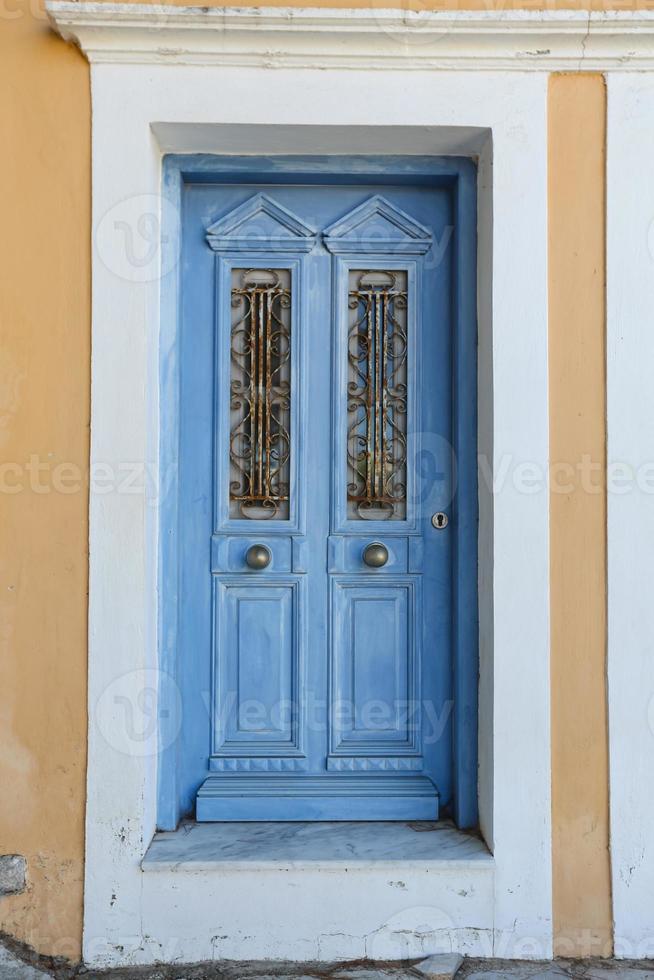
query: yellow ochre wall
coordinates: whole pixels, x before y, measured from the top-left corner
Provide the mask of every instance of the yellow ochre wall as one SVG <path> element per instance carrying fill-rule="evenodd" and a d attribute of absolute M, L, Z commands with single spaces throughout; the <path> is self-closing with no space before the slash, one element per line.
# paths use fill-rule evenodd
<path fill-rule="evenodd" d="M 550 383 L 551 533 L 550 537 L 552 734 L 553 898 L 555 948 L 560 954 L 609 955 L 612 949 L 612 923 L 610 893 L 607 707 L 605 674 L 607 630 L 606 612 L 605 359 L 605 180 L 606 90 L 602 75 L 552 75 L 549 90 L 549 372 Z"/>
<path fill-rule="evenodd" d="M 28 858 L 28 890 L 22 895 L 0 898 L 0 929 L 45 953 L 79 958 L 82 923 L 86 733 L 87 492 L 90 351 L 90 106 L 88 66 L 80 54 L 49 33 L 39 0 L 0 0 L 0 117 L 2 121 L 0 273 L 0 637 L 0 854 L 19 853 Z M 611 952 L 605 668 L 605 498 L 602 480 L 598 492 L 587 493 L 578 475 L 570 489 L 551 493 L 552 702 L 554 917 L 558 951 L 564 955 Z M 604 308 L 604 214 L 605 92 L 601 76 L 556 75 L 550 79 L 549 134 L 550 202 L 550 376 L 552 461 L 575 466 L 587 455 L 595 465 L 605 461 Z M 582 7 L 641 9 L 653 2 L 537 0 L 372 0 L 376 6 L 464 9 Z M 315 6 L 370 6 L 367 0 L 312 0 Z M 305 7 L 305 0 L 265 0 L 271 3 Z"/>
<path fill-rule="evenodd" d="M 88 66 L 82 56 L 53 36 L 35 4 L 0 2 L 0 336 L 0 828 L 0 854 L 17 853 L 28 857 L 28 891 L 0 899 L 0 929 L 45 952 L 79 958 L 81 937 L 86 743 L 87 493 L 84 475 L 88 465 L 90 347 L 90 105 Z"/>

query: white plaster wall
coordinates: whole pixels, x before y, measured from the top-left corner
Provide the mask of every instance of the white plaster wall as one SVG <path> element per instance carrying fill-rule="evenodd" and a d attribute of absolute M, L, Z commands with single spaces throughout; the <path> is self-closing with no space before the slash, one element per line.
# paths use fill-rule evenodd
<path fill-rule="evenodd" d="M 206 957 L 217 920 L 228 924 L 214 955 L 304 958 L 315 945 L 325 922 L 333 934 L 321 950 L 326 959 L 352 956 L 352 941 L 338 923 L 362 914 L 357 941 L 384 928 L 390 916 L 446 900 L 452 934 L 466 951 L 483 955 L 548 957 L 551 953 L 548 500 L 546 485 L 528 493 L 515 484 L 516 467 L 528 463 L 544 474 L 548 459 L 546 196 L 546 74 L 506 72 L 448 73 L 196 67 L 116 64 L 93 66 L 93 229 L 110 229 L 93 247 L 92 464 L 138 462 L 155 473 L 157 457 L 158 282 L 125 266 L 126 233 L 142 209 L 141 195 L 158 195 L 161 151 L 155 131 L 170 150 L 203 149 L 272 153 L 284 125 L 284 152 L 377 152 L 382 127 L 388 152 L 443 153 L 492 133 L 492 226 L 489 187 L 484 186 L 483 247 L 492 246 L 492 285 L 488 256 L 484 281 L 493 289 L 481 309 L 483 369 L 480 374 L 483 442 L 498 481 L 482 510 L 482 742 L 494 748 L 481 752 L 483 825 L 491 830 L 496 863 L 492 886 L 479 887 L 475 900 L 453 900 L 445 878 L 416 877 L 414 902 L 390 902 L 373 869 L 351 893 L 306 872 L 299 880 L 267 874 L 232 881 L 143 874 L 139 864 L 155 829 L 156 743 L 144 737 L 137 751 L 121 737 L 127 711 L 143 711 L 137 696 L 157 664 L 157 506 L 144 493 L 91 495 L 89 700 L 90 718 L 84 951 L 88 962 L 114 964 L 180 957 L 165 951 L 168 938 L 183 935 L 183 959 Z M 271 930 L 266 911 L 286 901 L 293 888 L 301 889 L 304 914 L 293 924 Z M 404 955 L 404 939 L 391 940 L 385 955 Z"/>
<path fill-rule="evenodd" d="M 607 253 L 607 390 L 609 485 L 608 498 L 608 666 L 612 873 L 616 955 L 631 957 L 654 957 L 654 781 L 652 777 L 654 748 L 654 182 L 651 169 L 654 158 L 654 77 L 648 74 L 630 75 L 616 73 L 608 76 Z"/>
<path fill-rule="evenodd" d="M 147 962 L 163 954 L 165 959 L 282 959 L 319 960 L 416 958 L 436 952 L 493 953 L 493 873 L 472 871 L 422 872 L 370 868 L 358 871 L 293 870 L 275 871 L 267 870 L 220 873 L 145 873 L 143 897 L 143 935 L 151 937 L 137 954 Z M 210 911 L 198 916 L 198 906 Z"/>

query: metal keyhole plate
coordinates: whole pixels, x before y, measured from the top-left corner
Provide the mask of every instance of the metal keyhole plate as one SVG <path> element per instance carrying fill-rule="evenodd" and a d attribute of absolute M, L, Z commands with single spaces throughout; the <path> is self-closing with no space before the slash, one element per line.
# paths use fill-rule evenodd
<path fill-rule="evenodd" d="M 432 515 L 431 522 L 435 529 L 440 530 L 446 528 L 449 522 L 448 516 L 443 512 L 438 512 Z"/>

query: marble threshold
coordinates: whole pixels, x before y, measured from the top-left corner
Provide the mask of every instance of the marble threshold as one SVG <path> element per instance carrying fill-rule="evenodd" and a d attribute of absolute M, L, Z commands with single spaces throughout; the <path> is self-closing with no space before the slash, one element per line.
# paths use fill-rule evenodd
<path fill-rule="evenodd" d="M 176 831 L 156 833 L 140 866 L 147 872 L 170 872 L 214 870 L 318 870 L 401 868 L 422 870 L 493 871 L 493 856 L 480 836 L 460 831 L 449 822 L 264 822 L 201 823 L 186 820 Z"/>

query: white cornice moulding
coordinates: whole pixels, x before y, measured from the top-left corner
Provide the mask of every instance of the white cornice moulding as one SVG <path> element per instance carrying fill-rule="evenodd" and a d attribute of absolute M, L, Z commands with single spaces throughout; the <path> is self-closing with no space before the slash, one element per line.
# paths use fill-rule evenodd
<path fill-rule="evenodd" d="M 51 22 L 64 39 L 77 43 L 91 62 L 310 68 L 432 70 L 444 69 L 541 71 L 568 70 L 646 70 L 654 68 L 654 12 L 516 11 L 405 11 L 370 7 L 361 9 L 196 7 L 161 5 L 48 0 L 46 7 Z"/>

